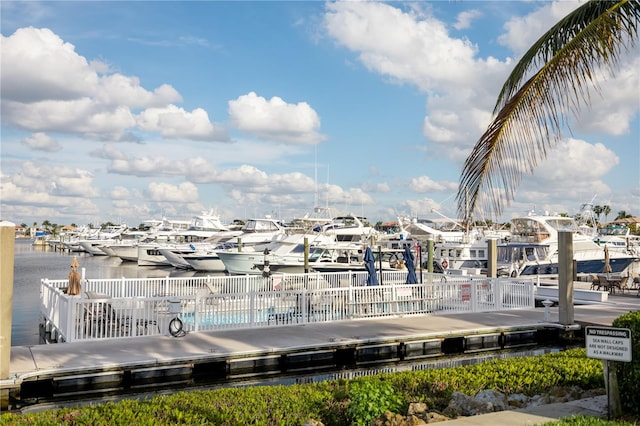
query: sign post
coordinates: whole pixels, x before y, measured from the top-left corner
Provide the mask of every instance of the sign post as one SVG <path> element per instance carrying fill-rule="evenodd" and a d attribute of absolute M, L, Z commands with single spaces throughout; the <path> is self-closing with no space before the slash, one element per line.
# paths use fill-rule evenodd
<path fill-rule="evenodd" d="M 631 330 L 624 328 L 602 327 L 587 326 L 585 332 L 586 348 L 588 357 L 595 358 L 603 360 L 604 375 L 608 401 L 608 411 L 609 419 L 621 416 L 621 405 L 618 386 L 615 371 L 610 364 L 611 361 L 626 362 L 632 362 Z"/>

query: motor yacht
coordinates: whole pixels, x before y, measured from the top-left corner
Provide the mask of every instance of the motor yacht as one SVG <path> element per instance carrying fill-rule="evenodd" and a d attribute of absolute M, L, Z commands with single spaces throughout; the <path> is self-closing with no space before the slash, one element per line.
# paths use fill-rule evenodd
<path fill-rule="evenodd" d="M 527 216 L 511 219 L 511 236 L 509 242 L 498 245 L 497 260 L 497 270 L 499 275 L 515 277 L 522 275 L 541 275 L 558 274 L 558 233 L 562 231 L 571 232 L 573 239 L 573 257 L 576 263 L 576 274 L 595 274 L 604 272 L 605 262 L 605 251 L 603 246 L 596 243 L 591 235 L 581 233 L 574 218 L 566 216 L 542 214 L 537 214 L 530 212 Z M 638 258 L 634 255 L 614 250 L 609 250 L 609 262 L 612 273 L 621 273 Z"/>

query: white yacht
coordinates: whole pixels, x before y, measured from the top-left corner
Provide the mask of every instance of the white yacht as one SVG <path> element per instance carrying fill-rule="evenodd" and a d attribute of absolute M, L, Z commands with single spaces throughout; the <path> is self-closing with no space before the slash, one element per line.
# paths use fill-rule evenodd
<path fill-rule="evenodd" d="M 222 272 L 226 269 L 223 262 L 218 255 L 218 251 L 236 251 L 251 250 L 252 246 L 269 242 L 280 238 L 284 238 L 287 234 L 286 228 L 278 221 L 268 217 L 267 218 L 249 219 L 239 232 L 225 242 L 222 247 L 209 248 L 201 250 L 196 250 L 192 253 L 183 255 L 183 259 L 195 270 L 202 271 Z"/>
<path fill-rule="evenodd" d="M 461 242 L 464 238 L 465 234 L 464 230 L 448 229 L 444 229 L 434 221 L 429 219 L 412 219 L 409 224 L 405 226 L 406 231 L 410 233 L 411 237 L 425 244 L 430 239 L 436 243 L 447 242 Z"/>
<path fill-rule="evenodd" d="M 80 248 L 91 255 L 100 256 L 107 255 L 102 249 L 102 246 L 115 242 L 128 228 L 126 225 L 122 224 L 121 225 L 109 226 L 103 229 L 100 229 L 99 232 L 90 238 L 80 239 L 78 241 Z"/>
<path fill-rule="evenodd" d="M 218 251 L 218 256 L 223 263 L 227 272 L 231 274 L 262 274 L 265 268 L 265 264 L 269 266 L 268 271 L 273 272 L 280 272 L 297 273 L 304 272 L 305 238 L 309 247 L 309 252 L 313 251 L 316 246 L 324 246 L 335 242 L 335 238 L 317 233 L 311 234 L 310 233 L 288 235 L 283 238 L 279 237 L 267 243 L 255 245 L 239 251 Z"/>
<path fill-rule="evenodd" d="M 632 234 L 630 228 L 626 225 L 613 222 L 598 229 L 598 234 L 594 237 L 594 241 L 600 246 L 607 245 L 611 251 L 621 251 L 640 256 L 640 236 Z"/>
<path fill-rule="evenodd" d="M 357 216 L 353 214 L 346 214 L 348 215 L 336 216 L 330 222 L 326 223 L 320 227 L 315 229 L 324 234 L 333 237 L 337 242 L 352 243 L 370 243 L 372 239 L 378 238 L 381 234 L 373 227 L 365 224 L 366 218 Z"/>
<path fill-rule="evenodd" d="M 434 244 L 434 262 L 438 263 L 443 270 L 463 270 L 472 271 L 479 273 L 486 271 L 488 258 L 488 245 L 490 239 L 495 239 L 500 244 L 504 243 L 510 239 L 511 235 L 511 231 L 477 228 L 464 233 L 462 240 L 456 241 L 442 241 Z"/>
<path fill-rule="evenodd" d="M 605 253 L 604 247 L 596 243 L 591 235 L 586 235 L 580 232 L 575 218 L 564 216 L 543 214 L 539 215 L 532 212 L 527 216 L 511 219 L 511 237 L 509 242 L 498 245 L 497 261 L 499 275 L 509 276 L 554 274 L 558 274 L 558 231 L 571 231 L 573 238 L 573 254 L 577 267 L 576 273 L 583 274 L 595 274 L 604 272 Z M 613 273 L 621 273 L 636 260 L 637 256 L 615 250 L 609 250 L 610 265 Z"/>
<path fill-rule="evenodd" d="M 146 244 L 140 244 L 138 247 L 138 257 L 137 261 L 139 266 L 169 266 L 178 263 L 183 267 L 186 262 L 182 260 L 177 262 L 169 250 L 174 250 L 176 255 L 191 249 L 194 245 L 214 236 L 226 232 L 230 232 L 229 227 L 223 224 L 220 218 L 213 209 L 209 211 L 204 211 L 199 215 L 193 217 L 189 225 L 186 229 L 181 229 L 171 232 L 167 237 L 166 241 L 156 241 Z M 167 257 L 168 252 L 172 260 Z"/>

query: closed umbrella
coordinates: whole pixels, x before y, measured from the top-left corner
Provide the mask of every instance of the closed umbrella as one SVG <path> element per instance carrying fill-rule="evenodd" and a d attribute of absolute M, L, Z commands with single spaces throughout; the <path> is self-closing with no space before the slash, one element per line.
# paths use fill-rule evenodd
<path fill-rule="evenodd" d="M 79 265 L 75 256 L 71 263 L 71 269 L 69 275 L 69 282 L 67 290 L 67 294 L 72 295 L 77 295 L 81 293 L 81 288 L 80 283 L 81 279 L 80 274 L 77 269 Z"/>
<path fill-rule="evenodd" d="M 365 267 L 368 273 L 367 284 L 369 286 L 375 286 L 379 285 L 376 270 L 375 263 L 375 259 L 372 251 L 370 247 L 367 247 L 365 251 L 364 257 L 363 259 L 365 263 Z"/>
<path fill-rule="evenodd" d="M 604 250 L 604 272 L 606 273 L 610 273 L 612 272 L 612 268 L 610 264 L 610 260 L 609 251 L 607 245 L 605 245 Z"/>
<path fill-rule="evenodd" d="M 404 257 L 405 264 L 408 271 L 408 274 L 406 280 L 406 284 L 415 284 L 418 282 L 415 270 L 414 262 L 410 247 L 406 246 L 405 248 Z"/>

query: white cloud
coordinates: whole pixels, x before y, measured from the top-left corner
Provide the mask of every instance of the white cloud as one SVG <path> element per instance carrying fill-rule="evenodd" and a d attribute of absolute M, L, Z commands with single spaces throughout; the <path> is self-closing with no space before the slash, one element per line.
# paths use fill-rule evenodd
<path fill-rule="evenodd" d="M 601 178 L 619 163 L 619 159 L 614 152 L 601 143 L 591 144 L 583 140 L 571 139 L 565 139 L 554 150 L 550 151 L 547 159 L 536 168 L 535 175 L 540 180 L 544 180 L 548 184 L 560 189 L 575 189 L 582 181 L 589 187 L 593 181 Z"/>
<path fill-rule="evenodd" d="M 93 92 L 98 83 L 98 76 L 88 65 L 86 59 L 75 52 L 75 46 L 65 42 L 58 36 L 48 29 L 38 29 L 30 27 L 18 29 L 13 35 L 7 37 L 2 36 L 2 61 L 3 67 L 1 75 L 2 93 L 3 98 L 28 103 L 46 100 L 66 100 L 77 99 Z"/>
<path fill-rule="evenodd" d="M 178 185 L 173 185 L 168 183 L 158 182 L 151 182 L 148 186 L 147 193 L 150 200 L 158 202 L 176 202 L 183 203 L 194 202 L 198 200 L 199 196 L 197 187 L 192 182 L 184 182 Z"/>
<path fill-rule="evenodd" d="M 432 209 L 440 210 L 440 203 L 428 198 L 416 200 L 407 200 L 405 204 L 400 207 L 406 207 L 414 216 L 416 215 L 419 217 L 432 217 Z"/>
<path fill-rule="evenodd" d="M 478 58 L 478 48 L 466 39 L 450 37 L 445 24 L 426 12 L 421 13 L 416 9 L 404 12 L 387 4 L 376 2 L 339 2 L 328 4 L 325 19 L 327 31 L 340 43 L 358 54 L 360 61 L 371 71 L 385 76 L 396 82 L 412 84 L 429 95 L 423 129 L 424 134 L 429 141 L 447 145 L 447 150 L 441 152 L 444 157 L 453 151 L 448 147 L 457 145 L 469 149 L 489 122 L 493 99 L 510 65 L 510 60 L 500 61 L 492 57 Z"/>
<path fill-rule="evenodd" d="M 378 193 L 388 193 L 392 191 L 392 189 L 390 185 L 386 182 L 381 182 L 383 183 L 365 183 L 362 188 L 364 191 Z"/>
<path fill-rule="evenodd" d="M 63 217 L 70 214 L 75 218 L 92 216 L 98 213 L 98 208 L 92 199 L 100 194 L 92 186 L 92 178 L 88 172 L 82 170 L 38 165 L 32 162 L 25 162 L 21 170 L 13 175 L 0 175 L 0 190 L 2 202 L 2 211 L 3 217 L 30 218 L 35 217 L 53 219 Z"/>
<path fill-rule="evenodd" d="M 113 200 L 127 200 L 131 198 L 131 196 L 130 191 L 126 188 L 121 186 L 117 186 L 112 188 L 112 189 L 109 193 L 109 197 Z"/>
<path fill-rule="evenodd" d="M 91 173 L 85 170 L 77 169 L 72 169 L 67 167 L 46 165 L 28 161 L 23 164 L 21 171 L 11 177 L 12 182 L 22 188 L 36 192 L 44 191 L 51 196 L 70 197 L 94 197 L 99 195 L 98 191 L 92 187 L 93 181 L 93 177 Z"/>
<path fill-rule="evenodd" d="M 163 84 L 151 91 L 144 88 L 137 77 L 114 73 L 101 61 L 90 61 L 76 52 L 74 45 L 65 42 L 50 29 L 20 28 L 9 37 L 2 36 L 1 61 L 3 65 L 1 75 L 3 120 L 33 132 L 53 131 L 63 133 L 76 133 L 99 140 L 115 140 L 130 139 L 129 131 L 136 129 L 137 123 L 142 131 L 158 131 L 166 138 L 178 138 L 202 141 L 228 141 L 228 135 L 222 125 L 210 123 L 207 112 L 200 107 L 188 112 L 170 103 L 183 100 L 180 95 L 171 85 Z M 139 116 L 139 124 L 132 111 L 147 108 Z"/>
<path fill-rule="evenodd" d="M 181 138 L 194 140 L 207 141 L 228 141 L 229 138 L 226 131 L 222 126 L 212 124 L 209 120 L 208 114 L 204 109 L 198 108 L 190 112 L 173 105 L 169 105 L 162 108 L 149 108 L 138 115 L 137 122 L 141 129 L 147 131 L 158 131 L 166 138 L 177 139 Z"/>
<path fill-rule="evenodd" d="M 5 116 L 15 124 L 25 129 L 33 131 L 43 130 L 64 133 L 78 133 L 92 135 L 102 134 L 114 139 L 119 138 L 127 128 L 135 124 L 129 109 L 125 107 L 120 107 L 113 109 L 108 109 L 88 98 L 66 101 L 58 100 L 49 100 L 32 103 L 3 102 Z"/>
<path fill-rule="evenodd" d="M 318 132 L 320 125 L 320 120 L 316 112 L 305 102 L 300 102 L 296 104 L 289 104 L 279 97 L 272 97 L 269 101 L 251 91 L 249 94 L 240 96 L 235 100 L 229 101 L 228 108 L 231 125 L 242 131 L 254 135 L 263 140 L 293 144 L 315 144 L 326 138 Z"/>
<path fill-rule="evenodd" d="M 476 9 L 464 11 L 457 15 L 457 21 L 453 25 L 453 27 L 459 30 L 468 28 L 471 26 L 471 22 L 477 18 L 483 15 L 481 11 Z"/>
<path fill-rule="evenodd" d="M 603 181 L 606 176 L 620 161 L 616 154 L 601 143 L 592 144 L 582 140 L 574 139 L 565 139 L 555 149 L 550 151 L 547 159 L 540 163 L 533 174 L 524 174 L 522 183 L 516 191 L 517 201 L 508 209 L 521 214 L 531 209 L 570 213 L 577 213 L 580 204 L 587 202 L 595 195 L 600 199 L 608 199 L 613 193 L 612 189 Z"/>
<path fill-rule="evenodd" d="M 640 54 L 633 57 L 625 57 L 618 71 L 612 76 L 606 74 L 599 80 L 597 93 L 591 95 L 591 105 L 583 109 L 574 127 L 587 132 L 598 132 L 618 136 L 630 133 L 630 124 L 640 110 L 640 72 Z"/>
<path fill-rule="evenodd" d="M 59 143 L 52 138 L 46 134 L 41 132 L 37 132 L 28 137 L 24 139 L 21 143 L 27 146 L 32 149 L 37 150 L 48 152 L 54 152 L 59 151 L 63 148 Z"/>
<path fill-rule="evenodd" d="M 557 0 L 549 3 L 542 3 L 542 6 L 531 13 L 527 15 L 514 17 L 504 24 L 505 33 L 498 37 L 498 41 L 512 50 L 518 58 L 540 37 L 547 31 L 557 22 L 579 6 L 585 4 L 580 0 Z"/>
<path fill-rule="evenodd" d="M 458 184 L 454 182 L 450 182 L 444 181 L 438 182 L 433 180 L 427 176 L 419 176 L 411 179 L 410 186 L 412 190 L 419 193 L 434 192 L 434 191 L 441 192 L 447 191 L 449 192 L 453 192 L 457 191 Z"/>

